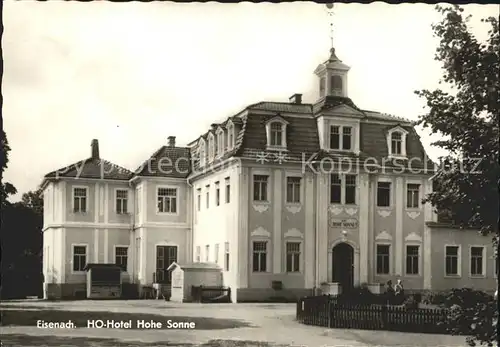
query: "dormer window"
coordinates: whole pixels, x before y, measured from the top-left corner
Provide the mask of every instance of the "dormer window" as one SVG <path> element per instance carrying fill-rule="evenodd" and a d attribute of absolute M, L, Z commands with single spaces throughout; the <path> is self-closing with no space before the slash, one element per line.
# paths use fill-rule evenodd
<path fill-rule="evenodd" d="M 208 154 L 209 160 L 213 160 L 215 156 L 215 150 L 214 137 L 212 133 L 209 134 L 208 143 Z"/>
<path fill-rule="evenodd" d="M 276 122 L 271 124 L 271 132 L 270 145 L 273 146 L 282 146 L 283 130 L 282 124 Z"/>
<path fill-rule="evenodd" d="M 286 149 L 286 127 L 288 122 L 279 116 L 267 122 L 266 126 L 268 149 L 277 149 L 282 150 Z"/>
<path fill-rule="evenodd" d="M 391 153 L 394 155 L 401 155 L 402 153 L 402 134 L 399 132 L 393 132 L 391 136 Z"/>
<path fill-rule="evenodd" d="M 234 147 L 234 125 L 230 120 L 227 125 L 227 149 L 230 150 Z"/>
<path fill-rule="evenodd" d="M 343 86 L 342 79 L 341 77 L 337 75 L 333 75 L 332 77 L 331 75 L 331 95 L 340 96 L 342 96 L 342 92 Z"/>
<path fill-rule="evenodd" d="M 223 155 L 225 149 L 224 140 L 224 130 L 221 128 L 220 127 L 217 131 L 217 148 L 216 155 L 220 156 Z"/>
<path fill-rule="evenodd" d="M 330 127 L 330 149 L 337 150 L 342 150 L 351 151 L 352 147 L 353 130 L 351 126 L 342 126 L 334 125 Z"/>
<path fill-rule="evenodd" d="M 200 140 L 199 147 L 199 151 L 198 149 L 199 155 L 199 162 L 201 167 L 206 165 L 206 144 L 204 140 Z"/>
<path fill-rule="evenodd" d="M 389 157 L 406 157 L 406 137 L 408 132 L 400 126 L 397 126 L 389 131 L 387 135 L 387 142 L 389 154 Z"/>

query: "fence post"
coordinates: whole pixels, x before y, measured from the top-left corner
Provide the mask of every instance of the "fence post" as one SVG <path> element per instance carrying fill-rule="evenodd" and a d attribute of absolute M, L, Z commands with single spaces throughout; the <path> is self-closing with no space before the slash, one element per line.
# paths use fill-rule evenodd
<path fill-rule="evenodd" d="M 388 309 L 388 305 L 386 304 L 384 305 L 382 305 L 382 324 L 384 329 L 387 329 L 387 318 L 388 312 L 387 314 Z"/>
<path fill-rule="evenodd" d="M 331 302 L 330 297 L 331 299 L 330 295 L 328 295 L 327 310 L 328 319 L 327 320 L 328 324 L 328 328 L 331 328 Z"/>

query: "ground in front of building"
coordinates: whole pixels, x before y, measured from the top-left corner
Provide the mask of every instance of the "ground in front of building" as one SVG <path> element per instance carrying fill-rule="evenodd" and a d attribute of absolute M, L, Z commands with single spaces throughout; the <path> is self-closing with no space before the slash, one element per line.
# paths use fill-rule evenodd
<path fill-rule="evenodd" d="M 49 346 L 94 347 L 118 346 L 122 347 L 177 346 L 229 347 L 238 346 L 280 347 L 285 346 L 420 346 L 465 346 L 465 338 L 445 335 L 433 335 L 361 330 L 328 329 L 303 325 L 295 321 L 295 304 L 179 304 L 162 301 L 149 300 L 111 301 L 93 301 L 88 300 L 58 302 L 32 301 L 1 303 L 6 320 L 2 319 L 3 346 L 30 346 L 42 344 Z M 44 329 L 34 326 L 33 319 L 38 316 L 47 321 L 71 318 L 75 321 L 90 318 L 97 318 L 121 320 L 130 319 L 155 319 L 192 321 L 196 323 L 196 329 L 159 329 L 141 330 L 140 335 L 136 329 L 90 329 L 86 328 L 66 329 Z M 7 314 L 8 309 L 16 312 L 23 310 L 32 310 L 38 313 L 20 313 L 17 318 Z"/>

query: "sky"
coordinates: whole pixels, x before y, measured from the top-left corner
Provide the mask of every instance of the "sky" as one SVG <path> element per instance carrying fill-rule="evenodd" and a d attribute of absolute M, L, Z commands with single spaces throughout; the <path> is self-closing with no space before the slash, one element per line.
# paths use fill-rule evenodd
<path fill-rule="evenodd" d="M 317 79 L 313 72 L 317 66 L 328 58 L 330 46 L 330 19 L 324 5 L 304 2 L 273 4 L 240 3 L 236 4 L 151 2 L 145 3 L 5 1 L 3 10 L 4 32 L 2 41 L 4 65 L 2 86 L 4 127 L 11 149 L 8 167 L 3 178 L 16 186 L 18 194 L 9 200 L 17 201 L 24 192 L 36 189 L 46 173 L 89 157 L 91 139 L 99 139 L 101 157 L 133 171 L 156 150 L 167 143 L 167 136 L 176 136 L 178 146 L 186 145 L 208 129 L 210 124 L 222 120 L 259 101 L 286 101 L 294 93 L 304 94 L 304 102 L 316 102 L 314 91 Z M 334 44 L 338 58 L 351 67 L 348 78 L 348 95 L 359 108 L 393 114 L 415 121 L 423 111 L 424 102 L 414 94 L 414 89 L 437 89 L 441 73 L 440 63 L 433 60 L 438 41 L 432 35 L 431 24 L 441 20 L 433 5 L 372 3 L 368 5 L 354 4 L 336 4 L 334 8 Z M 485 39 L 487 30 L 479 18 L 499 15 L 498 5 L 465 5 L 465 13 L 473 15 L 472 30 L 479 39 Z M 445 153 L 429 145 L 437 138 L 426 131 L 418 130 L 429 157 L 434 159 Z"/>

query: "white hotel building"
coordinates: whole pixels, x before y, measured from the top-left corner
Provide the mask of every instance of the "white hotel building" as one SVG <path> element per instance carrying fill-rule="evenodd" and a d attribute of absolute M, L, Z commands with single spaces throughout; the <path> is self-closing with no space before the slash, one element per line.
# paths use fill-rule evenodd
<path fill-rule="evenodd" d="M 257 300 L 276 295 L 272 282 L 281 281 L 280 296 L 297 296 L 311 293 L 314 288 L 339 283 L 344 289 L 364 283 L 373 284 L 401 278 L 407 289 L 443 289 L 466 286 L 489 290 L 496 287 L 496 268 L 490 239 L 482 237 L 472 230 L 460 230 L 438 222 L 431 207 L 420 201 L 433 188 L 430 179 L 434 172 L 412 123 L 405 119 L 358 108 L 347 95 L 349 67 L 340 61 L 332 50 L 330 58 L 316 68 L 317 96 L 313 103 L 303 103 L 300 94 L 294 95 L 289 102 L 260 102 L 249 106 L 219 124 L 215 124 L 186 147 L 176 147 L 174 136 L 138 169 L 133 172 L 100 158 L 97 140 L 92 141 L 92 157 L 46 175 L 42 184 L 44 194 L 43 265 L 46 290 L 60 297 L 73 297 L 85 289 L 85 263 L 115 263 L 123 265 L 125 285 L 132 289 L 168 281 L 165 271 L 171 263 L 207 262 L 216 263 L 222 268 L 224 284 L 231 287 L 233 301 Z"/>

